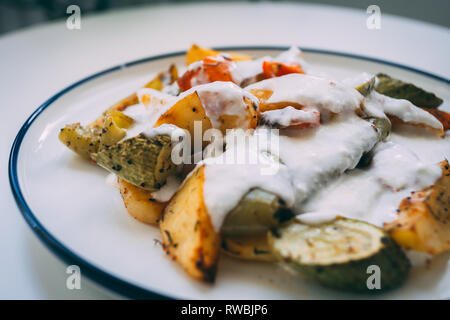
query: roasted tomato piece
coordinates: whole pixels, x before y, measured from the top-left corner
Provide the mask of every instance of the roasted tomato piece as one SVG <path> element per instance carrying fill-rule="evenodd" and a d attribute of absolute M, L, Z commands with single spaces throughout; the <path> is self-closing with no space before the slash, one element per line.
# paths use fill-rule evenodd
<path fill-rule="evenodd" d="M 296 73 L 305 73 L 299 64 L 285 64 L 277 62 L 264 61 L 263 64 L 263 72 L 266 78 L 270 78 L 282 76 L 287 74 Z"/>
<path fill-rule="evenodd" d="M 203 59 L 201 63 L 197 66 L 193 68 L 186 71 L 183 75 L 178 81 L 178 85 L 182 91 L 186 91 L 192 87 L 198 85 L 218 81 L 229 81 L 233 82 L 231 71 L 235 66 L 233 61 L 221 56 L 215 57 L 207 57 Z"/>
<path fill-rule="evenodd" d="M 421 108 L 424 110 L 430 113 L 431 114 L 442 123 L 444 131 L 446 131 L 450 129 L 450 113 L 437 109 L 425 108 Z"/>

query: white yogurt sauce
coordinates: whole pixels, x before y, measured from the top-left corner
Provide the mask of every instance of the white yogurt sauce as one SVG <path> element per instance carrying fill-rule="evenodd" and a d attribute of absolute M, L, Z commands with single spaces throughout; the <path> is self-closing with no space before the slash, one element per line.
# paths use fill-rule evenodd
<path fill-rule="evenodd" d="M 181 180 L 174 176 L 169 176 L 166 182 L 160 189 L 156 191 L 151 193 L 151 195 L 156 201 L 161 202 L 166 202 L 170 200 L 176 192 L 181 184 Z"/>
<path fill-rule="evenodd" d="M 293 46 L 290 49 L 282 53 L 278 57 L 265 56 L 254 60 L 236 61 L 233 68 L 231 70 L 232 77 L 235 83 L 240 83 L 244 80 L 255 76 L 259 74 L 263 73 L 263 62 L 266 61 L 273 62 L 277 62 L 290 65 L 293 64 L 299 64 L 304 72 L 309 72 L 309 66 L 302 57 L 301 52 L 297 47 Z"/>
<path fill-rule="evenodd" d="M 381 94 L 373 90 L 366 99 L 365 105 L 370 108 L 377 108 L 384 111 L 385 114 L 394 116 L 407 123 L 420 124 L 442 131 L 443 129 L 442 123 L 429 113 L 417 107 L 409 101 L 404 99 L 395 99 Z"/>
<path fill-rule="evenodd" d="M 212 223 L 216 230 L 219 231 L 226 216 L 239 202 L 244 195 L 252 189 L 257 187 L 277 195 L 286 202 L 287 206 L 292 206 L 295 199 L 295 195 L 291 183 L 290 172 L 286 166 L 278 162 L 278 160 L 266 153 L 266 149 L 267 143 L 264 137 L 265 132 L 261 128 L 257 134 L 250 135 L 238 130 L 226 136 L 228 141 L 227 148 L 223 154 L 214 158 L 207 158 L 198 164 L 205 166 L 204 201 L 210 215 Z M 230 143 L 230 139 L 235 136 L 240 137 L 244 139 L 236 139 L 234 144 Z"/>
<path fill-rule="evenodd" d="M 390 142 L 378 144 L 373 150 L 374 156 L 371 166 L 366 170 L 357 169 L 344 174 L 312 196 L 303 206 L 303 210 L 316 212 L 318 221 L 326 220 L 321 212 L 329 212 L 339 215 L 369 222 L 381 227 L 384 223 L 394 221 L 397 216 L 396 210 L 402 199 L 410 195 L 412 191 L 420 190 L 433 184 L 441 176 L 441 170 L 438 164 L 434 163 L 427 164 L 420 161 L 414 153 L 403 146 Z M 310 220 L 314 221 L 314 216 Z"/>
<path fill-rule="evenodd" d="M 375 154 L 371 168 L 364 170 L 354 169 L 363 154 L 373 149 L 379 139 L 378 134 L 368 122 L 359 118 L 352 112 L 360 107 L 365 98 L 350 86 L 313 76 L 293 74 L 260 82 L 250 86 L 245 89 L 264 89 L 274 91 L 268 102 L 293 102 L 306 106 L 312 106 L 322 110 L 327 110 L 340 114 L 338 118 L 315 129 L 288 131 L 279 136 L 279 153 L 279 157 L 283 164 L 283 170 L 288 172 L 290 185 L 287 180 L 272 182 L 272 176 L 266 176 L 260 181 L 261 176 L 245 166 L 222 166 L 220 171 L 215 164 L 206 167 L 207 177 L 205 183 L 205 201 L 217 231 L 226 215 L 251 188 L 259 187 L 277 194 L 283 199 L 286 194 L 295 194 L 292 209 L 297 214 L 309 212 L 303 219 L 309 223 L 319 223 L 333 219 L 338 215 L 367 221 L 379 226 L 396 218 L 396 210 L 401 200 L 409 195 L 411 191 L 419 190 L 434 183 L 442 172 L 436 163 L 423 163 L 407 149 L 391 143 L 383 143 L 374 150 Z M 373 116 L 386 117 L 384 112 L 393 106 L 395 110 L 412 109 L 407 103 L 376 97 L 376 103 L 370 100 L 368 108 Z M 290 108 L 286 108 L 286 116 L 276 120 L 284 122 L 289 121 Z M 284 190 L 267 190 L 272 185 L 283 186 Z M 408 112 L 404 112 L 403 119 L 407 119 Z M 233 199 L 224 203 L 223 199 Z"/>
<path fill-rule="evenodd" d="M 220 126 L 219 116 L 226 114 L 244 118 L 246 105 L 243 100 L 245 96 L 257 104 L 257 99 L 247 91 L 253 89 L 272 90 L 272 94 L 267 103 L 290 102 L 318 110 L 322 113 L 331 112 L 339 115 L 333 120 L 313 129 L 303 130 L 289 130 L 281 133 L 258 129 L 252 134 L 237 130 L 226 136 L 227 147 L 225 152 L 214 157 L 209 154 L 199 165 L 205 165 L 204 200 L 215 229 L 219 231 L 226 216 L 247 192 L 254 188 L 260 188 L 277 195 L 287 203 L 304 223 L 320 223 L 334 219 L 338 215 L 364 220 L 379 226 L 396 218 L 396 209 L 401 200 L 415 190 L 419 190 L 434 183 L 441 173 L 437 162 L 442 154 L 448 157 L 450 147 L 430 164 L 422 162 L 406 148 L 394 143 L 381 143 L 374 149 L 375 153 L 371 167 L 367 169 L 354 169 L 362 154 L 372 149 L 379 139 L 378 134 L 368 122 L 357 117 L 354 113 L 364 102 L 371 115 L 384 117 L 386 112 L 406 122 L 419 123 L 438 129 L 443 127 L 435 118 L 405 100 L 393 99 L 374 92 L 366 99 L 354 89 L 352 83 L 342 83 L 321 77 L 301 74 L 292 74 L 265 80 L 251 85 L 244 90 L 230 82 L 215 82 L 194 87 L 175 98 L 154 90 L 146 89 L 140 93 L 140 104 L 127 108 L 124 113 L 135 119 L 135 124 L 127 133 L 127 138 L 142 132 L 150 136 L 157 134 L 172 134 L 181 129 L 170 125 L 152 128 L 158 117 L 175 103 L 196 90 L 207 115 L 216 129 Z M 235 63 L 239 68 L 233 69 L 233 76 L 243 79 L 262 72 L 262 63 L 266 58 Z M 277 112 L 266 112 L 265 116 L 282 123 L 288 123 L 300 115 L 295 108 L 289 107 Z M 162 189 L 154 193 L 158 201 L 168 201 L 179 187 L 179 181 L 172 177 Z M 297 51 L 292 49 L 272 60 L 285 63 L 299 63 L 305 67 Z M 437 137 L 424 139 L 424 153 L 439 150 L 438 144 L 448 148 L 449 136 L 443 141 L 432 141 L 433 148 L 428 142 Z M 407 146 L 411 138 L 393 133 L 391 140 Z M 244 155 L 244 161 L 230 163 L 230 159 Z M 145 105 L 144 93 L 151 94 L 150 104 Z M 247 139 L 231 143 L 232 139 L 243 136 Z M 275 138 L 278 143 L 266 143 Z"/>
<path fill-rule="evenodd" d="M 231 70 L 231 74 L 234 82 L 239 83 L 246 79 L 251 78 L 263 72 L 263 61 L 271 61 L 272 57 L 266 56 L 264 57 L 253 60 L 236 61 L 236 67 Z"/>
<path fill-rule="evenodd" d="M 304 123 L 317 123 L 320 117 L 317 111 L 313 108 L 299 110 L 293 107 L 289 106 L 284 108 L 276 110 L 272 110 L 261 113 L 261 118 L 264 123 L 275 124 L 284 127 L 292 126 L 297 125 Z"/>
<path fill-rule="evenodd" d="M 344 117 L 320 126 L 316 129 L 312 129 L 306 134 L 300 130 L 293 130 L 292 135 L 288 135 L 280 136 L 280 158 L 287 165 L 290 170 L 292 179 L 296 194 L 296 201 L 293 210 L 297 213 L 304 212 L 302 205 L 305 199 L 333 177 L 341 174 L 347 170 L 354 168 L 363 154 L 372 149 L 379 139 L 378 133 L 374 129 L 368 122 L 353 115 L 348 117 Z"/>
<path fill-rule="evenodd" d="M 302 58 L 302 54 L 301 50 L 297 47 L 295 46 L 291 46 L 290 49 L 282 53 L 278 56 L 272 59 L 272 61 L 287 64 L 299 64 L 304 72 L 308 73 L 309 71 L 309 67 L 305 60 Z"/>
<path fill-rule="evenodd" d="M 369 73 L 364 72 L 352 77 L 343 79 L 342 82 L 344 84 L 351 87 L 355 88 L 371 80 L 374 75 Z M 376 80 L 377 82 L 377 77 Z"/>
<path fill-rule="evenodd" d="M 351 116 L 328 123 L 308 132 L 302 131 L 295 131 L 290 135 L 279 136 L 274 132 L 266 130 L 270 138 L 274 139 L 271 144 L 267 143 L 261 129 L 249 137 L 249 141 L 255 140 L 254 144 L 259 146 L 258 150 L 247 147 L 253 143 L 246 144 L 241 143 L 229 149 L 219 157 L 206 159 L 205 177 L 204 194 L 205 203 L 216 230 L 220 230 L 221 225 L 227 213 L 236 206 L 241 198 L 250 190 L 257 187 L 276 194 L 298 213 L 303 212 L 302 204 L 309 195 L 332 177 L 355 167 L 363 153 L 371 149 L 378 140 L 378 134 L 368 122 L 355 116 Z M 239 155 L 245 154 L 250 156 L 256 154 L 262 164 L 237 164 L 224 161 L 227 155 L 234 151 Z M 272 155 L 278 156 L 282 163 L 277 163 L 278 170 L 271 174 L 261 174 L 263 166 L 277 160 L 269 160 L 264 154 L 264 145 Z"/>
<path fill-rule="evenodd" d="M 134 123 L 131 127 L 127 129 L 125 139 L 136 136 L 149 128 L 152 128 L 160 116 L 165 112 L 166 112 L 176 99 L 172 96 L 153 89 L 144 88 L 137 91 L 137 93 L 140 103 L 128 107 L 122 112 L 126 115 L 134 119 Z"/>
<path fill-rule="evenodd" d="M 148 138 L 152 138 L 159 135 L 166 135 L 171 136 L 174 140 L 178 141 L 180 137 L 185 138 L 188 132 L 184 129 L 179 128 L 179 127 L 172 124 L 163 124 L 157 127 L 148 127 L 141 133 L 144 135 Z"/>
<path fill-rule="evenodd" d="M 246 97 L 252 101 L 258 107 L 258 102 L 257 98 L 245 90 L 235 84 L 230 82 L 216 81 L 191 88 L 182 94 L 179 99 L 181 99 L 190 94 L 196 91 L 201 101 L 206 114 L 210 120 L 213 127 L 215 128 L 219 128 L 221 124 L 220 117 L 223 115 L 234 115 L 241 119 L 240 123 L 244 126 L 241 128 L 247 128 L 249 124 L 244 120 L 248 117 L 247 106 L 244 101 L 244 97 Z"/>
<path fill-rule="evenodd" d="M 372 166 L 373 174 L 381 184 L 397 191 L 407 188 L 412 188 L 418 190 L 422 189 L 431 185 L 440 177 L 442 170 L 438 164 L 428 164 L 421 161 L 413 151 L 403 146 L 391 142 L 387 142 L 376 146 L 373 151 L 374 155 L 372 162 Z"/>
<path fill-rule="evenodd" d="M 335 81 L 315 76 L 303 74 L 289 74 L 284 76 L 268 79 L 261 81 L 246 87 L 246 91 L 254 89 L 261 90 L 269 90 L 274 92 L 266 102 L 271 103 L 287 102 L 296 103 L 305 107 L 317 107 L 321 113 L 327 112 L 340 113 L 347 111 L 353 111 L 358 109 L 363 101 L 364 97 L 355 89 Z"/>
<path fill-rule="evenodd" d="M 338 217 L 338 216 L 339 215 L 334 212 L 305 212 L 307 213 L 300 214 L 295 217 L 296 220 L 304 224 L 312 225 L 316 225 L 332 221 Z"/>

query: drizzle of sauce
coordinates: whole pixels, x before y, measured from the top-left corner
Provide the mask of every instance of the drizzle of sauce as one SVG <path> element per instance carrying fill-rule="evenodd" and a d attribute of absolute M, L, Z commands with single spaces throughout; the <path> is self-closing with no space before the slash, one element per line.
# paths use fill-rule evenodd
<path fill-rule="evenodd" d="M 304 107 L 315 107 L 322 113 L 340 113 L 359 109 L 364 98 L 358 91 L 353 88 L 338 82 L 324 78 L 305 74 L 289 74 L 284 76 L 268 79 L 261 81 L 246 87 L 246 90 L 264 90 L 271 91 L 272 95 L 266 101 L 266 103 L 273 103 L 288 102 L 295 103 Z"/>
<path fill-rule="evenodd" d="M 273 91 L 266 103 L 287 102 L 302 106 L 303 111 L 292 107 L 266 112 L 264 116 L 281 124 L 288 124 L 300 117 L 305 121 L 309 119 L 306 110 L 314 110 L 335 115 L 329 120 L 314 128 L 298 130 L 294 129 L 271 131 L 266 128 L 258 128 L 251 133 L 238 129 L 230 131 L 225 137 L 226 148 L 224 152 L 213 153 L 212 149 L 221 150 L 221 146 L 210 145 L 205 152 L 206 158 L 198 165 L 205 165 L 204 200 L 214 226 L 218 232 L 226 216 L 239 202 L 244 195 L 253 188 L 259 188 L 278 195 L 297 214 L 300 221 L 313 224 L 332 220 L 338 215 L 363 220 L 379 226 L 396 218 L 396 209 L 401 200 L 413 191 L 432 185 L 441 174 L 437 161 L 450 156 L 449 135 L 443 139 L 395 133 L 391 134 L 389 142 L 379 142 L 380 136 L 369 122 L 358 117 L 355 113 L 362 105 L 370 116 L 386 117 L 386 112 L 406 122 L 419 123 L 438 129 L 442 127 L 441 123 L 431 115 L 405 100 L 390 98 L 373 91 L 366 99 L 354 88 L 360 80 L 369 78 L 367 74 L 353 81 L 340 82 L 321 77 L 304 74 L 291 74 L 258 82 L 243 89 L 231 82 L 214 82 L 196 86 L 176 97 L 150 89 L 142 89 L 138 93 L 140 103 L 127 108 L 124 113 L 135 120 L 135 124 L 127 132 L 127 138 L 143 132 L 148 136 L 159 134 L 172 134 L 182 129 L 172 125 L 152 128 L 160 115 L 185 96 L 197 91 L 203 106 L 214 127 L 218 128 L 220 124 L 219 117 L 224 114 L 245 117 L 245 97 L 257 105 L 258 101 L 248 90 L 256 89 Z M 300 64 L 304 70 L 308 70 L 297 48 L 293 48 L 275 58 L 266 57 L 251 61 L 236 61 L 232 74 L 235 82 L 262 73 L 262 61 L 271 61 Z M 158 201 L 168 201 L 179 187 L 179 182 L 172 176 L 162 189 L 153 194 Z M 363 169 L 354 169 L 362 155 L 371 150 L 374 155 L 370 166 Z M 418 156 L 408 148 L 421 144 Z M 199 67 L 193 63 L 189 69 Z"/>
<path fill-rule="evenodd" d="M 385 112 L 383 113 L 394 116 L 407 123 L 418 124 L 422 124 L 438 130 L 443 130 L 442 123 L 429 113 L 417 107 L 407 100 L 403 99 L 395 99 L 381 94 L 375 91 L 372 91 L 366 100 L 365 105 L 371 108 L 376 108 Z"/>

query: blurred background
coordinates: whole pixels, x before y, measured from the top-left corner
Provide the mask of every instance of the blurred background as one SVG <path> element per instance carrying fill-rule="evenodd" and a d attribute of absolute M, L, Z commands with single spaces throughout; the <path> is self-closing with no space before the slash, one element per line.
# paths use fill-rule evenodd
<path fill-rule="evenodd" d="M 186 0 L 0 0 L 0 34 L 10 32 L 18 29 L 52 20 L 59 19 L 67 16 L 66 10 L 69 5 L 79 5 L 83 14 L 89 14 L 123 8 L 153 4 L 153 5 L 185 3 L 194 2 L 208 2 L 203 0 L 192 1 Z M 314 1 L 296 0 L 283 2 L 307 2 L 318 4 L 328 4 L 365 10 L 368 6 L 373 4 L 378 5 L 383 13 L 388 13 L 436 24 L 450 28 L 450 0 L 318 0 Z M 237 0 L 234 2 L 263 2 L 256 0 Z"/>

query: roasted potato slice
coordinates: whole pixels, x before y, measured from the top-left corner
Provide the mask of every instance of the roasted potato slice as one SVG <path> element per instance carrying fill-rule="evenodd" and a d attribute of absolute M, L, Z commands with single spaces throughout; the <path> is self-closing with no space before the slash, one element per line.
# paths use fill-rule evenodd
<path fill-rule="evenodd" d="M 182 266 L 191 277 L 209 282 L 214 282 L 220 250 L 220 238 L 219 233 L 215 230 L 208 213 L 204 202 L 203 191 L 204 179 L 204 166 L 201 166 L 189 177 L 168 204 L 163 213 L 160 223 L 160 229 L 162 234 L 163 246 L 168 255 Z"/>
<path fill-rule="evenodd" d="M 172 124 L 187 130 L 190 133 L 192 146 L 194 142 L 194 125 L 195 121 L 201 122 L 202 133 L 212 127 L 211 121 L 207 117 L 201 101 L 196 91 L 191 94 L 188 95 L 176 103 L 158 119 L 154 126 L 155 127 L 161 126 L 163 124 Z"/>
<path fill-rule="evenodd" d="M 169 110 L 162 114 L 153 127 L 161 126 L 163 124 L 172 124 L 187 130 L 190 134 L 193 147 L 195 121 L 201 122 L 202 136 L 205 131 L 212 128 L 212 124 L 206 113 L 201 100 L 197 92 L 193 92 L 175 103 Z M 258 108 L 248 97 L 242 97 L 246 108 L 243 111 L 246 115 L 242 121 L 238 116 L 225 114 L 219 117 L 221 125 L 219 129 L 225 134 L 227 129 L 240 128 L 250 129 L 256 127 L 258 122 Z M 203 141 L 203 146 L 207 145 L 207 141 Z"/>
<path fill-rule="evenodd" d="M 249 92 L 259 99 L 259 110 L 261 113 L 266 111 L 270 111 L 282 109 L 287 107 L 290 106 L 300 110 L 304 108 L 304 106 L 297 104 L 299 103 L 287 102 L 277 102 L 269 103 L 267 102 L 273 94 L 273 90 L 257 89 L 250 89 Z"/>
<path fill-rule="evenodd" d="M 79 122 L 75 124 L 66 125 L 60 132 L 58 137 L 60 141 L 64 144 L 70 149 L 81 156 L 87 159 L 91 159 L 91 154 L 97 151 L 99 147 L 100 143 L 100 135 L 101 129 L 96 127 L 82 127 Z"/>
<path fill-rule="evenodd" d="M 261 234 L 263 235 L 244 237 L 225 237 L 222 241 L 222 251 L 228 255 L 235 258 L 243 260 L 266 262 L 274 262 L 278 261 L 277 257 L 273 255 L 270 247 L 268 243 L 267 236 L 266 234 Z"/>
<path fill-rule="evenodd" d="M 403 125 L 410 126 L 427 130 L 436 134 L 440 136 L 440 137 L 444 137 L 445 133 L 444 129 L 438 129 L 421 123 L 407 122 L 393 115 L 387 114 L 391 123 L 394 128 L 398 125 Z"/>
<path fill-rule="evenodd" d="M 118 125 L 122 120 L 119 115 L 115 116 L 113 115 L 121 112 L 114 110 L 106 115 L 104 125 L 100 134 L 100 139 L 101 145 L 106 146 L 110 146 L 118 142 L 126 136 L 126 130 Z M 123 114 L 122 114 L 125 117 L 130 118 Z"/>
<path fill-rule="evenodd" d="M 126 208 L 129 214 L 136 219 L 144 223 L 151 224 L 156 224 L 159 222 L 161 215 L 166 203 L 158 202 L 151 196 L 151 192 L 143 189 L 132 184 L 123 179 L 118 178 L 119 190 Z"/>
<path fill-rule="evenodd" d="M 217 55 L 222 53 L 222 52 L 214 50 L 208 48 L 204 48 L 195 44 L 190 47 L 186 54 L 186 64 L 189 65 L 194 62 L 202 60 L 207 57 L 210 56 L 217 56 Z M 229 55 L 230 55 L 231 59 L 235 61 L 246 60 L 252 60 L 252 57 L 248 55 L 242 54 L 233 53 L 229 52 L 231 53 L 225 53 Z"/>
<path fill-rule="evenodd" d="M 440 163 L 442 170 L 442 176 L 438 179 L 434 185 L 423 190 L 412 193 L 410 197 L 403 199 L 398 208 L 398 217 L 395 221 L 385 224 L 385 229 L 390 232 L 395 241 L 404 247 L 434 255 L 441 253 L 450 249 L 450 171 L 448 162 L 447 160 Z"/>

